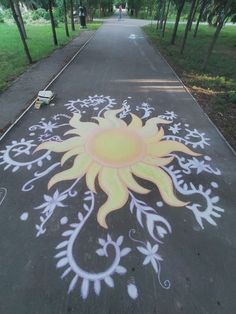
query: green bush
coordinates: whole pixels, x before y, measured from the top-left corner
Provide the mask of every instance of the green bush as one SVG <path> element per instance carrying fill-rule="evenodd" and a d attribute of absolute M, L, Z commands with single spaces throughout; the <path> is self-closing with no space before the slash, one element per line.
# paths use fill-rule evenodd
<path fill-rule="evenodd" d="M 58 8 L 54 8 L 53 13 L 55 19 L 60 22 L 64 22 L 64 19 L 63 12 L 61 8 L 57 7 Z"/>
<path fill-rule="evenodd" d="M 147 12 L 145 11 L 140 11 L 138 15 L 138 18 L 141 19 L 146 19 L 147 17 Z"/>
<path fill-rule="evenodd" d="M 40 17 L 44 18 L 45 20 L 49 20 L 50 19 L 49 12 L 48 12 L 44 9 L 43 8 L 39 8 L 38 10 L 37 8 L 37 11 Z"/>
<path fill-rule="evenodd" d="M 58 20 L 54 18 L 54 22 L 56 29 L 59 25 Z"/>
<path fill-rule="evenodd" d="M 230 92 L 228 96 L 229 96 L 230 101 L 235 104 L 236 104 L 236 91 L 232 91 L 234 92 Z"/>
<path fill-rule="evenodd" d="M 22 16 L 24 21 L 25 22 L 30 19 L 31 19 L 31 13 L 29 12 L 22 12 Z"/>
<path fill-rule="evenodd" d="M 44 16 L 47 11 L 46 10 L 42 8 L 38 8 L 36 11 L 40 17 L 44 18 Z"/>
<path fill-rule="evenodd" d="M 11 9 L 7 9 L 2 12 L 3 18 L 8 19 L 14 18 L 12 16 L 12 14 Z"/>
<path fill-rule="evenodd" d="M 50 20 L 50 16 L 49 12 L 46 11 L 44 15 L 44 19 L 46 20 Z"/>
<path fill-rule="evenodd" d="M 1 11 L 0 13 L 0 23 L 4 23 L 4 17 Z"/>
<path fill-rule="evenodd" d="M 32 20 L 34 20 L 34 21 L 39 19 L 40 17 L 40 16 L 37 11 L 38 10 L 36 10 L 32 12 Z"/>
<path fill-rule="evenodd" d="M 99 9 L 95 9 L 93 13 L 93 17 L 95 18 L 99 18 L 100 16 L 100 14 Z"/>
<path fill-rule="evenodd" d="M 44 20 L 48 20 L 50 19 L 50 15 L 49 14 L 46 10 L 42 8 L 38 8 L 38 9 L 33 11 L 32 14 L 32 20 L 37 20 L 41 18 L 46 19 Z"/>

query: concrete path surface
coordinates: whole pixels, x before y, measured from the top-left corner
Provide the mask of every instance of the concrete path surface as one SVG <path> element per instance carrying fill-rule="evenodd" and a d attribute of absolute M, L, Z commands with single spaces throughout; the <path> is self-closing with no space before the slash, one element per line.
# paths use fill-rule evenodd
<path fill-rule="evenodd" d="M 50 87 L 57 95 L 53 104 L 38 111 L 32 108 L 5 137 L 0 143 L 0 283 L 0 313 L 36 314 L 85 313 L 141 313 L 231 314 L 235 312 L 236 279 L 235 264 L 236 257 L 235 212 L 236 165 L 234 153 L 165 61 L 150 45 L 140 28 L 141 22 L 134 20 L 108 19 L 81 53 Z"/>
<path fill-rule="evenodd" d="M 7 90 L 0 94 L 0 106 L 1 110 L 0 119 L 0 135 L 2 135 L 7 128 L 15 121 L 37 96 L 39 90 L 43 90 L 63 68 L 68 62 L 83 46 L 93 35 L 95 31 L 87 31 L 81 32 L 80 36 L 74 39 L 67 45 L 54 51 L 51 55 L 43 59 L 28 67 L 26 71 L 15 80 Z"/>

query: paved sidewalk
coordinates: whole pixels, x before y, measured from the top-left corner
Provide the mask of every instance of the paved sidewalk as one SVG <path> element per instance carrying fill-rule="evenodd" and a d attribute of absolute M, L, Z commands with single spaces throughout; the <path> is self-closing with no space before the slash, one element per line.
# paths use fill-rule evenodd
<path fill-rule="evenodd" d="M 140 28 L 142 21 L 112 18 L 105 21 L 88 45 L 52 85 L 51 89 L 56 92 L 55 106 L 46 106 L 38 111 L 32 108 L 3 139 L 0 144 L 0 314 L 57 314 L 62 313 L 87 314 L 176 314 L 231 314 L 235 312 L 236 278 L 235 266 L 236 256 L 235 212 L 236 159 L 234 154 L 198 105 L 163 59 L 148 42 Z"/>
<path fill-rule="evenodd" d="M 0 117 L 0 136 L 7 127 L 13 123 L 20 114 L 34 99 L 37 95 L 38 91 L 44 89 L 45 87 L 72 57 L 85 43 L 94 33 L 94 31 L 83 31 L 80 35 L 65 46 L 56 50 L 49 56 L 28 67 L 28 69 L 13 82 L 6 91 L 0 94 L 0 106 L 1 110 Z"/>

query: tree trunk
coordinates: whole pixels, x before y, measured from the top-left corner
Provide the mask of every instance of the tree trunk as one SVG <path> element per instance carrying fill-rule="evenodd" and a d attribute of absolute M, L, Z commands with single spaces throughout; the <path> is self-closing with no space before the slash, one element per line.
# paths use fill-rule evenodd
<path fill-rule="evenodd" d="M 18 28 L 23 45 L 25 52 L 25 53 L 30 64 L 32 63 L 32 59 L 26 42 L 21 26 L 15 9 L 13 0 L 9 0 L 9 2 L 12 12 L 14 19 Z"/>
<path fill-rule="evenodd" d="M 157 7 L 157 19 L 156 30 L 158 30 L 160 25 L 160 12 L 158 4 Z"/>
<path fill-rule="evenodd" d="M 212 40 L 209 46 L 205 59 L 203 63 L 202 70 L 205 70 L 208 63 L 210 57 L 214 48 L 216 42 L 219 36 L 221 30 L 227 17 L 229 13 L 230 5 L 231 7 L 232 0 L 228 0 L 225 5 L 224 10 L 224 14 L 222 17 L 222 12 L 219 13 L 219 22 L 217 25 L 217 27 L 212 39 Z"/>
<path fill-rule="evenodd" d="M 152 19 L 153 15 L 153 4 L 151 3 L 150 2 L 148 10 L 149 12 L 149 17 L 150 15 Z"/>
<path fill-rule="evenodd" d="M 112 5 L 113 1 L 111 0 L 110 0 L 109 7 L 109 13 L 111 14 L 113 11 L 113 3 Z"/>
<path fill-rule="evenodd" d="M 161 15 L 160 22 L 160 30 L 164 29 L 163 28 L 163 25 L 165 17 L 166 5 L 166 1 L 164 1 L 163 8 Z"/>
<path fill-rule="evenodd" d="M 223 26 L 223 22 L 220 22 L 217 27 L 213 37 L 210 45 L 207 52 L 205 59 L 203 63 L 202 70 L 205 70 L 208 63 L 208 61 L 212 53 L 214 47 L 219 35 L 221 30 Z"/>
<path fill-rule="evenodd" d="M 20 24 L 22 31 L 23 34 L 25 39 L 27 39 L 27 36 L 23 20 L 19 4 L 19 0 L 16 0 L 14 3 L 15 10 L 18 17 L 18 20 Z"/>
<path fill-rule="evenodd" d="M 70 4 L 71 16 L 71 27 L 72 31 L 75 31 L 74 16 L 73 12 L 74 10 L 74 5 L 73 0 L 70 0 Z"/>
<path fill-rule="evenodd" d="M 169 0 L 166 13 L 165 19 L 162 31 L 162 37 L 164 37 L 166 26 L 167 21 L 170 7 L 171 1 L 172 0 Z"/>
<path fill-rule="evenodd" d="M 221 14 L 219 14 L 216 21 L 213 25 L 215 27 L 217 27 L 221 20 Z"/>
<path fill-rule="evenodd" d="M 189 30 L 189 26 L 191 22 L 192 18 L 192 17 L 196 3 L 197 0 L 193 0 L 192 3 L 190 10 L 190 11 L 187 23 L 185 29 L 185 31 L 181 47 L 180 53 L 183 54 L 183 53 L 185 46 L 187 38 L 187 37 Z"/>
<path fill-rule="evenodd" d="M 67 37 L 71 36 L 69 34 L 68 24 L 67 17 L 67 9 L 66 0 L 63 0 L 63 4 L 64 10 L 63 9 L 64 13 L 64 22 L 66 35 Z"/>
<path fill-rule="evenodd" d="M 207 2 L 207 0 L 203 0 L 200 10 L 197 22 L 195 28 L 193 37 L 195 38 L 197 35 L 198 30 L 201 19 L 205 8 L 205 6 Z"/>
<path fill-rule="evenodd" d="M 172 36 L 171 43 L 173 45 L 175 44 L 176 36 L 179 23 L 181 15 L 185 2 L 185 0 L 183 0 L 181 4 L 178 8 L 176 18 L 175 24 Z"/>
<path fill-rule="evenodd" d="M 92 22 L 93 21 L 94 9 L 93 7 L 89 6 L 87 11 L 87 15 L 88 21 Z"/>
<path fill-rule="evenodd" d="M 54 44 L 55 45 L 57 46 L 58 44 L 56 32 L 55 27 L 55 23 L 53 15 L 52 6 L 52 0 L 48 0 L 49 12 L 51 24 L 53 36 Z"/>
<path fill-rule="evenodd" d="M 193 30 L 192 29 L 192 26 L 196 13 L 197 10 L 199 5 L 200 0 L 197 0 L 196 4 L 195 5 L 193 13 L 191 19 L 189 27 L 189 31 Z"/>

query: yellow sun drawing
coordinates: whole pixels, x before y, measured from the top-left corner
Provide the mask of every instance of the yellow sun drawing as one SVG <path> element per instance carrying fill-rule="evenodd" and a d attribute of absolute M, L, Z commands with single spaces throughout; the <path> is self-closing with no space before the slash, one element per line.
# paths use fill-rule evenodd
<path fill-rule="evenodd" d="M 165 124 L 172 123 L 157 117 L 149 119 L 143 126 L 142 120 L 135 115 L 131 114 L 132 120 L 129 124 L 115 116 L 123 110 L 110 110 L 104 113 L 104 118 L 93 117 L 98 122 L 81 122 L 81 114 L 75 113 L 69 122 L 72 129 L 64 134 L 73 136 L 61 142 L 50 141 L 40 144 L 35 151 L 46 149 L 53 152 L 60 153 L 64 153 L 61 159 L 61 167 L 70 158 L 75 158 L 72 167 L 53 176 L 48 183 L 48 190 L 58 182 L 76 179 L 85 176 L 88 189 L 96 194 L 95 181 L 97 177 L 100 188 L 107 194 L 107 201 L 99 208 L 97 216 L 98 223 L 103 227 L 107 229 L 106 217 L 109 213 L 123 207 L 127 202 L 129 195 L 129 190 L 142 194 L 150 192 L 136 181 L 133 175 L 140 178 L 150 181 L 157 187 L 164 201 L 171 206 L 178 207 L 185 206 L 187 203 L 180 200 L 174 195 L 173 184 L 171 178 L 161 167 L 170 163 L 174 157 L 168 156 L 171 152 L 178 151 L 193 156 L 200 156 L 183 144 L 175 141 L 163 139 L 164 135 L 164 131 L 162 127 L 158 128 L 158 124 Z"/>

